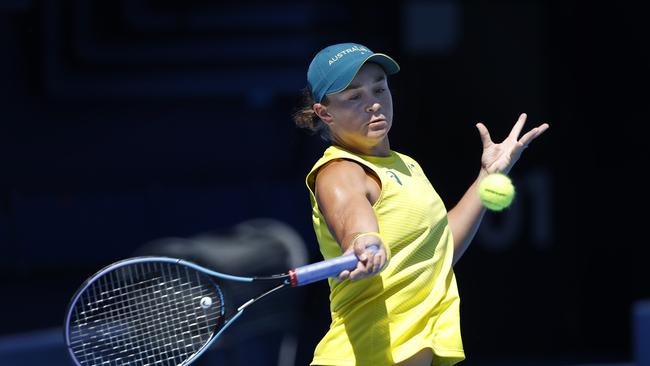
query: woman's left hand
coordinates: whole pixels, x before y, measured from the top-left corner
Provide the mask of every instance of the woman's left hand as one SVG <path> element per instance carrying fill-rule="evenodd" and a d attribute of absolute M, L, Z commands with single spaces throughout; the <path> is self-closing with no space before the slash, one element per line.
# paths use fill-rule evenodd
<path fill-rule="evenodd" d="M 481 122 L 476 125 L 479 131 L 483 145 L 483 152 L 481 160 L 482 169 L 489 173 L 500 173 L 507 174 L 517 161 L 526 147 L 536 138 L 549 128 L 549 124 L 545 123 L 529 131 L 520 138 L 519 137 L 527 118 L 526 114 L 522 113 L 506 139 L 497 144 L 493 142 L 487 129 Z"/>

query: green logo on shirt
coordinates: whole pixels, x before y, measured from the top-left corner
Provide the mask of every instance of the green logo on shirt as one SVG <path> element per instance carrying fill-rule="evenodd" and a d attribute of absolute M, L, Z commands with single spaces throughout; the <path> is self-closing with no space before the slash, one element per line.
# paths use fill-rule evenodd
<path fill-rule="evenodd" d="M 392 178 L 396 180 L 396 182 L 400 184 L 401 185 L 403 185 L 401 181 L 395 172 L 392 171 L 388 169 L 386 173 Z"/>

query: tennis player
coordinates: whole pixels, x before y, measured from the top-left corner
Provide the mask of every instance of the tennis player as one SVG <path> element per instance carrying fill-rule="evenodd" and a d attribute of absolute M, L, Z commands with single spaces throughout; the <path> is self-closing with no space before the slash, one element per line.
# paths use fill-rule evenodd
<path fill-rule="evenodd" d="M 327 259 L 353 252 L 361 259 L 356 269 L 342 272 L 336 280 L 330 280 L 330 307 L 332 320 L 329 330 L 316 347 L 312 365 L 410 365 L 454 365 L 465 358 L 460 331 L 459 298 L 453 266 L 471 243 L 485 212 L 477 194 L 477 185 L 482 178 L 492 172 L 508 173 L 526 147 L 550 126 L 543 124 L 518 138 L 526 120 L 525 113 L 520 116 L 508 137 L 499 144 L 493 142 L 484 124 L 476 124 L 484 148 L 477 177 L 457 205 L 448 212 L 417 161 L 391 149 L 388 134 L 393 123 L 393 105 L 387 77 L 400 71 L 398 64 L 388 55 L 373 52 L 361 44 L 343 43 L 324 48 L 313 59 L 307 72 L 308 86 L 304 92 L 304 105 L 293 115 L 296 125 L 318 133 L 331 144 L 308 174 L 305 180 L 311 196 L 313 225 L 323 257 Z M 381 248 L 375 253 L 364 249 L 373 244 Z"/>

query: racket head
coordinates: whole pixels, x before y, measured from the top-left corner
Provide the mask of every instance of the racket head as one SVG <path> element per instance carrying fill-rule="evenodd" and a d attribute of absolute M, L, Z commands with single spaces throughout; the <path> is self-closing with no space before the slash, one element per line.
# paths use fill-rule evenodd
<path fill-rule="evenodd" d="M 115 263 L 101 270 L 84 282 L 72 298 L 65 317 L 65 342 L 72 359 L 80 366 L 101 365 L 110 360 L 112 364 L 144 365 L 149 364 L 160 364 L 187 365 L 199 356 L 224 326 L 226 313 L 223 292 L 211 277 L 180 263 L 179 259 L 160 257 L 137 257 Z"/>

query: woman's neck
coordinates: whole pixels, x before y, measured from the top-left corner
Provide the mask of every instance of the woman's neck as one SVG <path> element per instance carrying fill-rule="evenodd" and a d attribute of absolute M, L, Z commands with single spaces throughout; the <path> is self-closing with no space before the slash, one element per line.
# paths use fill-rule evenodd
<path fill-rule="evenodd" d="M 365 145 L 359 144 L 354 144 L 346 143 L 337 139 L 333 140 L 332 144 L 359 155 L 372 156 L 382 157 L 386 157 L 390 156 L 390 144 L 387 136 L 380 141 L 376 144 Z"/>

